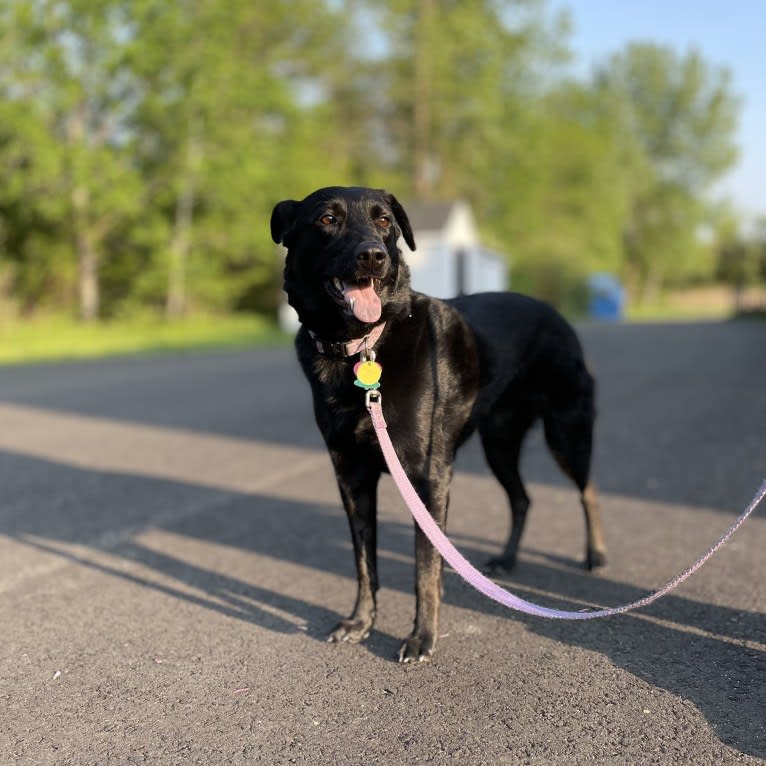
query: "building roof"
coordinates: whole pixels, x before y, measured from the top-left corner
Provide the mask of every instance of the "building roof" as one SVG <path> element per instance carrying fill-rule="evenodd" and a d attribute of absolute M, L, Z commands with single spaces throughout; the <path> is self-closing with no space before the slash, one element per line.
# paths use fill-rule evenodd
<path fill-rule="evenodd" d="M 445 227 L 449 217 L 456 203 L 454 202 L 424 202 L 412 202 L 403 206 L 406 211 L 412 228 L 414 232 L 433 231 L 440 231 Z"/>

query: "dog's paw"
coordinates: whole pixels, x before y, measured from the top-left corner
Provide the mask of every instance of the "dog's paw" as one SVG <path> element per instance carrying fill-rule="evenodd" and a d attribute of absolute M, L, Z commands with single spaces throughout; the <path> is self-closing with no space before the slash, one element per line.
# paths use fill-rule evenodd
<path fill-rule="evenodd" d="M 370 634 L 372 627 L 372 622 L 366 620 L 349 618 L 351 619 L 342 620 L 328 636 L 327 641 L 331 643 L 338 643 L 342 642 L 353 643 L 358 643 L 365 640 Z"/>
<path fill-rule="evenodd" d="M 604 551 L 592 550 L 587 551 L 585 562 L 583 562 L 583 566 L 586 570 L 591 571 L 606 566 L 607 560 L 606 554 Z"/>
<path fill-rule="evenodd" d="M 515 568 L 516 562 L 516 556 L 506 557 L 500 556 L 491 558 L 486 562 L 483 568 L 485 573 L 491 576 L 494 575 L 501 576 L 509 574 Z"/>
<path fill-rule="evenodd" d="M 403 642 L 398 655 L 399 662 L 404 664 L 426 662 L 430 661 L 433 655 L 436 641 L 434 635 L 430 633 L 425 633 L 421 635 L 414 635 L 409 637 Z"/>

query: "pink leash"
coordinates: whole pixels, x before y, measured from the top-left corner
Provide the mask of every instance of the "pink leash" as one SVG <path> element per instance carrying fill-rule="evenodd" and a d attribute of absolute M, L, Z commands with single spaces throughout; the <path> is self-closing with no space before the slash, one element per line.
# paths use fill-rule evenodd
<path fill-rule="evenodd" d="M 496 584 L 472 566 L 452 544 L 435 522 L 415 491 L 403 469 L 390 439 L 381 406 L 381 395 L 375 390 L 367 390 L 366 404 L 387 465 L 394 481 L 416 522 L 442 556 L 464 580 L 491 599 L 509 608 L 536 616 L 569 620 L 586 620 L 619 614 L 648 605 L 671 591 L 695 572 L 720 548 L 725 544 L 762 501 L 766 495 L 766 480 L 762 485 L 746 509 L 718 541 L 691 566 L 658 590 L 637 601 L 624 605 L 590 611 L 567 611 L 543 607 L 519 598 Z"/>

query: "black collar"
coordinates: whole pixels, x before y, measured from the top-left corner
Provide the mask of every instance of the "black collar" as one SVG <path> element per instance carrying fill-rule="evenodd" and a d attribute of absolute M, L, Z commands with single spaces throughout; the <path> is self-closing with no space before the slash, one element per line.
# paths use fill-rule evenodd
<path fill-rule="evenodd" d="M 308 331 L 311 338 L 317 350 L 320 354 L 342 358 L 353 356 L 365 350 L 370 351 L 378 341 L 387 323 L 383 322 L 381 324 L 375 325 L 369 333 L 361 338 L 352 339 L 345 341 L 329 341 L 321 339 L 311 330 Z"/>

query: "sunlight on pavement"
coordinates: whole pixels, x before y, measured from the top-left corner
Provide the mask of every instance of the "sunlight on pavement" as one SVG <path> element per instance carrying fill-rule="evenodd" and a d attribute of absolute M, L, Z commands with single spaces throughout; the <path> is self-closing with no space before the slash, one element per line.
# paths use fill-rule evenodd
<path fill-rule="evenodd" d="M 227 546 L 203 538 L 196 540 L 167 528 L 199 514 L 214 513 L 238 496 L 253 496 L 257 504 L 274 500 L 300 507 L 323 506 L 337 512 L 337 524 L 342 527 L 342 513 L 329 459 L 323 451 L 0 403 L 0 450 L 103 476 L 121 475 L 176 483 L 191 488 L 192 497 L 129 523 L 118 517 L 105 529 L 73 531 L 69 539 L 56 539 L 45 530 L 0 534 L 0 591 L 9 590 L 31 578 L 47 575 L 71 563 L 186 597 L 193 602 L 219 601 L 234 614 L 248 607 L 245 598 L 224 588 L 217 594 L 173 582 L 173 577 L 159 577 L 150 563 L 152 557 L 174 555 L 179 566 L 191 567 L 204 553 L 217 561 L 220 578 L 234 555 L 255 563 L 254 573 L 269 561 L 269 573 L 282 571 L 281 586 L 308 576 L 328 587 L 336 575 L 283 561 L 268 550 L 239 551 L 235 541 Z M 711 542 L 728 521 L 718 511 L 612 495 L 602 495 L 608 525 L 621 531 L 610 539 L 612 583 L 587 574 L 587 598 L 611 603 L 617 583 L 627 588 L 652 589 L 676 572 L 664 570 L 669 560 L 685 566 L 699 551 L 686 540 L 690 528 L 704 529 Z M 574 579 L 582 576 L 572 571 L 573 542 L 581 539 L 582 525 L 574 490 L 531 484 L 534 507 L 522 553 L 528 572 L 536 567 Z M 504 495 L 492 477 L 458 472 L 453 486 L 450 534 L 456 543 L 478 555 L 491 554 L 506 532 L 507 513 Z M 684 592 L 705 602 L 717 573 L 728 575 L 715 583 L 716 600 L 742 610 L 758 610 L 764 596 L 760 581 L 743 591 L 736 585 L 749 577 L 743 549 L 766 544 L 766 519 L 759 517 L 750 521 L 748 537 L 738 536 Z M 411 535 L 410 521 L 389 478 L 381 482 L 380 517 L 383 529 L 380 559 L 410 566 L 410 550 L 392 545 L 391 529 L 398 535 Z M 556 588 L 523 576 L 513 587 L 528 598 L 561 597 Z M 136 547 L 147 562 L 117 555 L 112 559 L 110 551 L 124 544 Z M 676 623 L 670 614 L 633 613 L 637 618 L 663 625 Z M 734 639 L 709 633 L 703 626 L 686 625 L 683 630 L 728 641 Z M 571 604 L 592 605 L 574 591 L 565 596 Z M 289 622 L 289 612 L 272 605 L 273 616 Z M 350 543 L 344 538 L 335 549 L 350 557 Z M 649 560 L 660 555 L 665 563 L 660 573 Z M 763 652 L 766 645 L 749 639 L 744 644 Z M 260 610 L 269 601 L 256 597 Z M 117 500 L 128 507 L 135 499 Z"/>
<path fill-rule="evenodd" d="M 0 404 L 0 450 L 47 460 L 83 469 L 105 471 L 191 483 L 196 485 L 239 492 L 254 492 L 291 479 L 307 470 L 329 462 L 324 451 L 320 451 L 188 431 L 71 414 L 16 405 Z"/>

